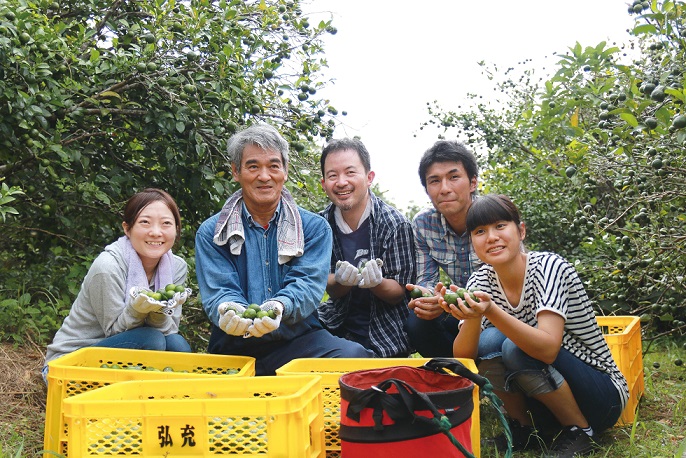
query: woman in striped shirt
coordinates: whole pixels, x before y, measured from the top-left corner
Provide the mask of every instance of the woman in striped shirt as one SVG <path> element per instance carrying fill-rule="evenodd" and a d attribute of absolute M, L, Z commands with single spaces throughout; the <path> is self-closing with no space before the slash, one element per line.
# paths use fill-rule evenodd
<path fill-rule="evenodd" d="M 455 357 L 476 359 L 480 373 L 488 378 L 503 401 L 513 434 L 513 449 L 518 450 L 544 448 L 551 457 L 581 456 L 592 452 L 597 447 L 592 435 L 615 425 L 628 399 L 627 383 L 614 361 L 596 320 L 591 303 L 573 266 L 558 255 L 546 252 L 526 252 L 523 247 L 526 230 L 516 207 L 508 197 L 501 195 L 485 195 L 476 200 L 468 211 L 467 226 L 475 253 L 486 264 L 471 275 L 467 286 L 474 294 L 466 294 L 453 305 L 442 301 L 443 308 L 461 321 L 460 330 L 454 342 L 453 352 Z M 495 447 L 503 450 L 507 444 L 503 435 L 495 438 Z"/>

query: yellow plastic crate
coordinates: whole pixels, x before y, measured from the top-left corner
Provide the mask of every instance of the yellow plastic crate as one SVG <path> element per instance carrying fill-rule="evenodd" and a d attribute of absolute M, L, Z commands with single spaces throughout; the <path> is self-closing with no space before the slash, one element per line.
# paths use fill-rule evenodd
<path fill-rule="evenodd" d="M 339 434 L 340 408 L 340 399 L 339 380 L 342 375 L 349 372 L 395 366 L 403 366 L 418 367 L 428 362 L 430 358 L 303 358 L 295 359 L 276 370 L 277 376 L 301 375 L 313 373 L 322 376 L 323 408 L 326 450 L 328 458 L 339 456 L 341 448 Z M 473 392 L 474 410 L 472 415 L 471 434 L 473 452 L 476 457 L 480 457 L 480 443 L 479 400 L 478 385 Z M 477 367 L 472 359 L 457 359 L 473 372 L 477 373 Z"/>
<path fill-rule="evenodd" d="M 66 399 L 64 403 L 64 417 L 69 429 L 69 458 L 124 456 L 135 455 L 149 457 L 187 457 L 221 455 L 312 458 L 325 456 L 322 405 L 321 378 L 316 375 L 286 377 L 267 376 L 263 377 L 208 378 L 201 380 L 151 380 L 122 382 Z"/>
<path fill-rule="evenodd" d="M 616 425 L 625 425 L 633 423 L 638 403 L 644 391 L 644 373 L 642 355 L 642 346 L 640 320 L 638 316 L 597 316 L 597 321 L 609 346 L 614 360 L 627 381 L 629 389 L 629 400 Z"/>
<path fill-rule="evenodd" d="M 48 382 L 44 439 L 44 449 L 68 456 L 68 429 L 63 417 L 62 409 L 64 399 L 121 381 L 194 378 L 214 376 L 239 377 L 253 376 L 255 372 L 255 359 L 250 357 L 218 355 L 93 347 L 86 347 L 49 362 Z M 122 368 L 102 368 L 103 365 L 111 366 L 116 365 Z M 166 367 L 171 367 L 175 372 L 163 372 Z M 158 371 L 148 370 L 155 367 Z"/>

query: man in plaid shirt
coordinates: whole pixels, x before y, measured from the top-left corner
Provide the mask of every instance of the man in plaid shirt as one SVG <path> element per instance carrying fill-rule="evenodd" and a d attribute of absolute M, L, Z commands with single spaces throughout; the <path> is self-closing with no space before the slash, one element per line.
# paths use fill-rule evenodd
<path fill-rule="evenodd" d="M 333 232 L 333 247 L 327 288 L 328 300 L 319 305 L 320 320 L 332 334 L 360 343 L 380 357 L 405 357 L 411 351 L 404 325 L 409 315 L 407 283 L 413 283 L 415 278 L 415 254 L 411 224 L 400 212 L 377 197 L 370 190 L 375 174 L 371 170 L 369 153 L 361 141 L 347 138 L 332 141 L 324 147 L 321 157 L 322 186 L 332 203 L 320 213 L 329 223 Z"/>
<path fill-rule="evenodd" d="M 426 151 L 420 161 L 419 178 L 433 204 L 416 214 L 412 223 L 414 232 L 417 261 L 417 282 L 406 286 L 410 290 L 419 285 L 426 297 L 415 298 L 408 303 L 411 313 L 405 326 L 413 347 L 424 357 L 453 357 L 452 345 L 458 330 L 458 321 L 449 314 L 445 314 L 438 303 L 439 299 L 434 290 L 436 284 L 441 281 L 440 272 L 441 268 L 453 284 L 464 288 L 470 275 L 481 263 L 471 249 L 469 235 L 466 231 L 466 216 L 477 191 L 478 167 L 474 154 L 460 142 L 440 140 Z"/>

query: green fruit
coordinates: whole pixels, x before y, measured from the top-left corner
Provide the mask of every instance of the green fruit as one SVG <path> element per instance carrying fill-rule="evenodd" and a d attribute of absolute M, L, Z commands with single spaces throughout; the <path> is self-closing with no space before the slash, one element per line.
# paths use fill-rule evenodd
<path fill-rule="evenodd" d="M 168 366 L 163 369 L 163 372 L 174 372 L 174 369 L 172 367 Z"/>
<path fill-rule="evenodd" d="M 677 366 L 681 366 L 683 365 L 683 361 L 680 359 L 676 359 L 674 362 L 675 365 Z"/>
<path fill-rule="evenodd" d="M 458 295 L 458 293 L 450 291 L 449 291 L 445 293 L 444 298 L 445 302 L 449 304 L 453 304 L 453 305 L 457 303 Z"/>
<path fill-rule="evenodd" d="M 166 284 L 165 289 L 164 287 L 165 291 L 175 291 L 176 287 L 176 285 L 172 283 L 167 285 Z"/>
<path fill-rule="evenodd" d="M 651 94 L 656 87 L 656 85 L 652 83 L 645 83 L 641 88 L 643 93 L 646 94 Z"/>
<path fill-rule="evenodd" d="M 665 87 L 665 86 L 661 85 L 657 85 L 654 89 L 650 94 L 651 99 L 659 102 L 663 101 L 666 97 L 666 95 L 664 91 Z"/>
<path fill-rule="evenodd" d="M 249 308 L 243 312 L 242 317 L 248 319 L 255 319 L 257 315 L 257 311 L 255 309 Z"/>
<path fill-rule="evenodd" d="M 576 167 L 572 166 L 570 166 L 566 168 L 565 173 L 568 178 L 572 178 L 576 173 L 577 171 Z"/>
<path fill-rule="evenodd" d="M 659 158 L 657 158 L 652 161 L 651 166 L 655 169 L 659 169 L 663 167 L 663 163 L 661 159 Z"/>
<path fill-rule="evenodd" d="M 419 287 L 418 289 L 417 287 L 410 291 L 410 297 L 413 299 L 423 297 L 423 292 Z"/>
<path fill-rule="evenodd" d="M 145 63 L 141 62 L 140 62 L 136 64 L 136 67 L 137 71 L 141 72 L 145 72 L 147 70 L 147 66 Z"/>
<path fill-rule="evenodd" d="M 155 292 L 150 295 L 149 296 L 155 300 L 160 301 L 164 300 L 163 299 L 163 295 L 162 294 L 158 292 Z"/>
<path fill-rule="evenodd" d="M 653 117 L 649 117 L 644 120 L 646 126 L 651 129 L 655 129 L 658 125 L 658 121 L 657 119 Z"/>
<path fill-rule="evenodd" d="M 192 84 L 188 83 L 183 86 L 183 90 L 187 93 L 189 94 L 193 94 L 198 91 L 197 90 L 196 86 Z"/>
<path fill-rule="evenodd" d="M 175 292 L 185 292 L 185 287 L 182 285 L 177 285 L 174 289 Z"/>
<path fill-rule="evenodd" d="M 681 114 L 675 117 L 672 122 L 672 126 L 678 129 L 680 129 L 686 127 L 686 115 Z"/>
<path fill-rule="evenodd" d="M 267 311 L 260 310 L 260 311 L 256 313 L 256 318 L 261 318 L 268 317 L 269 315 Z"/>
<path fill-rule="evenodd" d="M 251 309 L 256 311 L 257 312 L 261 311 L 261 309 L 259 305 L 254 303 L 251 303 L 247 308 L 247 309 Z"/>

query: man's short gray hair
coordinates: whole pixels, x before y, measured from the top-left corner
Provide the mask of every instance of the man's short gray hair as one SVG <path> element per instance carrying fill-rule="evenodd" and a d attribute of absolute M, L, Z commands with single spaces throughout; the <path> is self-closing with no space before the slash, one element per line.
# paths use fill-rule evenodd
<path fill-rule="evenodd" d="M 263 149 L 280 153 L 283 163 L 284 169 L 287 169 L 288 163 L 288 143 L 274 127 L 268 124 L 262 123 L 250 126 L 236 133 L 229 139 L 227 147 L 227 154 L 230 163 L 235 166 L 236 170 L 240 171 L 244 149 L 249 145 L 255 145 Z"/>

